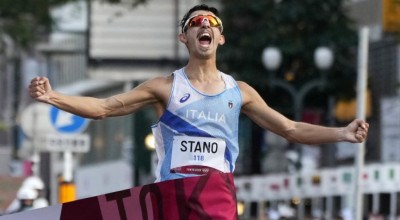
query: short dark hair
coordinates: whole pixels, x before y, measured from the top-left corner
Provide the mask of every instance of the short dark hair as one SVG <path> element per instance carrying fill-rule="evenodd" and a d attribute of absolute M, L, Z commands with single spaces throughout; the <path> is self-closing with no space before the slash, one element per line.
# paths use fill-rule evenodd
<path fill-rule="evenodd" d="M 190 15 L 195 11 L 204 10 L 204 11 L 208 11 L 212 12 L 215 16 L 219 17 L 219 13 L 217 9 L 213 7 L 211 7 L 205 4 L 201 4 L 193 7 L 185 14 L 180 22 L 180 24 L 182 32 L 183 34 L 184 30 L 183 29 L 186 22 Z"/>

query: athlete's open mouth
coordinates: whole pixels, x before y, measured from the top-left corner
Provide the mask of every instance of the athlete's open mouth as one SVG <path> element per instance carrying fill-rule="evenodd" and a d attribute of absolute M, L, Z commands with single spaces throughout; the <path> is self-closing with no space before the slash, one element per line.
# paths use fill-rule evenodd
<path fill-rule="evenodd" d="M 212 39 L 210 34 L 208 33 L 202 33 L 199 38 L 199 41 L 201 45 L 207 45 L 211 44 Z"/>

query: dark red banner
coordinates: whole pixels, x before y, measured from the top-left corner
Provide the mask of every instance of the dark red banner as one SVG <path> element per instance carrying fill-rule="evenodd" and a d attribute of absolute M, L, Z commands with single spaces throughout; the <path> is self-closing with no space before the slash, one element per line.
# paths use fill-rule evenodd
<path fill-rule="evenodd" d="M 112 220 L 145 220 L 149 219 L 172 220 L 194 220 L 207 219 L 211 220 L 220 219 L 225 219 L 230 220 L 237 219 L 237 211 L 236 196 L 232 174 L 219 173 L 215 174 L 201 176 L 167 181 L 146 185 L 89 198 L 79 200 L 50 207 L 2 217 L 0 219 L 8 220 L 21 219 L 22 215 L 26 215 L 30 212 L 29 219 L 32 220 Z M 59 210 L 59 218 L 54 217 L 55 209 Z"/>

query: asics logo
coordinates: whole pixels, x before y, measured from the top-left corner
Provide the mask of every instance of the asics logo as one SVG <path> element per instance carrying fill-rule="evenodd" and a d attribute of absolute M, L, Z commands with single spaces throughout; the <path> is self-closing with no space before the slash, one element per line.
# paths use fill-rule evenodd
<path fill-rule="evenodd" d="M 184 94 L 184 95 L 180 100 L 179 99 L 180 103 L 184 103 L 185 102 L 190 98 L 190 94 L 188 93 Z"/>

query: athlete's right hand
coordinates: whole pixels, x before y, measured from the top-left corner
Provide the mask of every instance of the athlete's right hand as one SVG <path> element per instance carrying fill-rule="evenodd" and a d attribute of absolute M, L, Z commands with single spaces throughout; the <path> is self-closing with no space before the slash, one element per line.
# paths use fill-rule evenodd
<path fill-rule="evenodd" d="M 44 77 L 36 77 L 32 79 L 30 84 L 29 87 L 29 93 L 31 97 L 37 101 L 43 102 L 47 103 L 49 100 L 49 96 L 52 91 L 52 89 L 49 81 L 48 78 Z"/>

